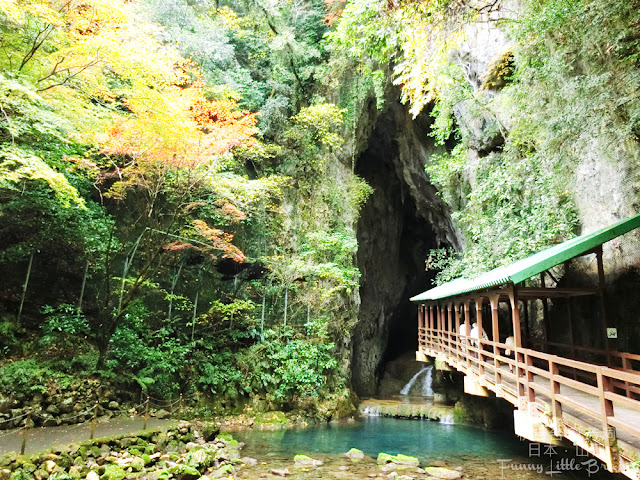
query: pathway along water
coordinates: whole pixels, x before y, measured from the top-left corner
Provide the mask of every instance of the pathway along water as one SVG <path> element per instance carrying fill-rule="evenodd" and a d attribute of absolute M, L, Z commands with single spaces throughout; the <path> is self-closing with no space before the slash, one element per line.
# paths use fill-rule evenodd
<path fill-rule="evenodd" d="M 25 454 L 35 453 L 50 450 L 55 447 L 89 439 L 91 426 L 89 421 L 85 423 L 53 427 L 40 427 L 27 430 L 27 438 Z M 94 434 L 95 438 L 138 432 L 143 429 L 144 419 L 139 417 L 119 417 L 97 423 Z M 12 431 L 0 431 L 0 456 L 10 452 L 19 452 L 22 444 L 22 428 Z M 154 428 L 160 426 L 166 426 L 176 421 L 170 420 L 161 420 L 150 418 L 146 428 Z"/>

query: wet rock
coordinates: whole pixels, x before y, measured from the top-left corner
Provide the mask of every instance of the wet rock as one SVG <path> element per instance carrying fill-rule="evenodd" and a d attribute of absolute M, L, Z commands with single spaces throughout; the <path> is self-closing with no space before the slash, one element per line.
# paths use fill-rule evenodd
<path fill-rule="evenodd" d="M 377 462 L 379 464 L 391 464 L 400 465 L 419 466 L 419 460 L 415 457 L 404 455 L 402 454 L 392 455 L 382 452 L 378 455 Z"/>
<path fill-rule="evenodd" d="M 9 479 L 11 475 L 11 471 L 9 469 L 3 468 L 4 469 L 0 469 L 0 480 L 7 480 Z"/>
<path fill-rule="evenodd" d="M 198 470 L 194 468 L 187 465 L 181 464 L 177 464 L 170 469 L 170 473 L 178 480 L 198 480 L 201 476 Z"/>
<path fill-rule="evenodd" d="M 314 459 L 306 455 L 299 454 L 294 457 L 294 461 L 296 466 L 319 466 L 323 465 L 323 462 L 319 460 Z"/>
<path fill-rule="evenodd" d="M 0 413 L 1 413 L 5 414 L 10 412 L 11 408 L 13 405 L 13 400 L 9 398 L 0 396 Z"/>
<path fill-rule="evenodd" d="M 426 473 L 430 476 L 444 480 L 451 480 L 459 478 L 462 476 L 461 472 L 442 467 L 425 467 Z"/>
<path fill-rule="evenodd" d="M 47 427 L 52 427 L 57 426 L 59 425 L 59 421 L 51 415 L 45 414 L 44 416 L 43 414 L 42 426 Z"/>
<path fill-rule="evenodd" d="M 365 457 L 364 452 L 356 448 L 351 448 L 348 452 L 341 454 L 344 456 L 353 460 L 360 460 L 364 458 Z"/>
<path fill-rule="evenodd" d="M 57 465 L 54 461 L 50 460 L 46 460 L 43 465 L 45 470 L 50 474 L 53 473 L 53 472 L 57 466 Z"/>
<path fill-rule="evenodd" d="M 100 478 L 98 474 L 94 471 L 91 471 L 86 475 L 85 480 L 99 480 Z"/>
<path fill-rule="evenodd" d="M 117 410 L 120 408 L 120 404 L 118 402 L 114 401 L 110 401 L 108 404 L 108 408 L 111 410 Z"/>

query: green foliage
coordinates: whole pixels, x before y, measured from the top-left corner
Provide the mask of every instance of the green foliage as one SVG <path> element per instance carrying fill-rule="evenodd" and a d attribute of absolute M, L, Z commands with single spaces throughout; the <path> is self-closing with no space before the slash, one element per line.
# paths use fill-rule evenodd
<path fill-rule="evenodd" d="M 85 337 L 90 334 L 91 329 L 89 323 L 80 310 L 75 306 L 67 304 L 63 304 L 54 308 L 46 304 L 42 309 L 45 319 L 41 326 L 43 336 L 41 340 L 44 345 L 57 344 L 66 347 L 72 346 L 77 339 Z"/>
<path fill-rule="evenodd" d="M 13 392 L 31 395 L 36 392 L 52 392 L 65 389 L 75 380 L 74 376 L 62 373 L 43 364 L 34 359 L 29 359 L 11 362 L 0 367 L 0 384 L 5 393 Z"/>
<path fill-rule="evenodd" d="M 15 322 L 10 320 L 2 319 L 0 322 L 0 353 L 4 356 L 8 355 L 13 349 L 19 346 L 19 342 L 17 336 L 19 325 Z"/>
<path fill-rule="evenodd" d="M 441 154 L 433 154 L 425 166 L 425 170 L 429 176 L 431 183 L 439 187 L 439 193 L 443 196 L 445 201 L 450 205 L 455 205 L 457 191 L 462 182 L 462 174 L 467 158 L 467 154 L 466 149 L 463 143 L 458 143 L 451 152 L 445 152 Z"/>
<path fill-rule="evenodd" d="M 445 281 L 461 276 L 470 276 L 488 269 L 509 263 L 515 259 L 522 258 L 571 236 L 574 232 L 577 215 L 563 179 L 562 172 L 551 171 L 534 156 L 525 157 L 516 162 L 511 162 L 501 155 L 495 154 L 483 158 L 478 171 L 477 183 L 466 203 L 454 216 L 466 235 L 467 245 L 463 256 L 446 256 L 435 254 L 433 266 L 439 268 L 445 267 L 438 277 L 438 281 Z"/>

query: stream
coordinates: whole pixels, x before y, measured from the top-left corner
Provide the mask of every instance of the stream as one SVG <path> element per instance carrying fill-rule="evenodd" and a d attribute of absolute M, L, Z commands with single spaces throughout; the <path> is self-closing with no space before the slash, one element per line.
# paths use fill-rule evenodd
<path fill-rule="evenodd" d="M 233 437 L 245 443 L 242 454 L 260 460 L 258 464 L 243 472 L 242 478 L 258 478 L 268 476 L 273 468 L 288 468 L 292 478 L 372 478 L 378 476 L 388 477 L 390 472 L 375 463 L 378 453 L 403 454 L 419 457 L 421 465 L 444 466 L 461 472 L 464 478 L 480 480 L 508 479 L 539 480 L 552 478 L 567 479 L 615 479 L 624 478 L 605 471 L 592 457 L 580 456 L 585 452 L 576 452 L 574 447 L 564 448 L 531 443 L 511 434 L 486 431 L 482 429 L 460 425 L 449 425 L 427 420 L 408 420 L 383 417 L 365 417 L 359 420 L 300 429 L 272 431 L 249 430 L 234 432 Z M 324 466 L 302 473 L 292 465 L 295 454 L 305 454 L 324 462 Z M 339 455 L 354 447 L 360 449 L 370 458 L 358 465 Z M 410 469 L 399 473 L 415 478 L 431 478 Z"/>
<path fill-rule="evenodd" d="M 615 480 L 623 477 L 607 473 L 593 458 L 579 455 L 573 448 L 552 447 L 523 441 L 513 434 L 499 433 L 462 425 L 450 425 L 428 420 L 408 420 L 383 417 L 364 417 L 360 419 L 287 430 L 263 430 L 251 429 L 232 432 L 233 437 L 245 444 L 241 455 L 257 459 L 257 464 L 243 467 L 237 474 L 237 479 L 277 478 L 273 472 L 286 470 L 288 479 L 363 479 L 378 477 L 394 479 L 400 475 L 407 479 L 429 478 L 419 469 L 412 467 L 395 471 L 391 468 L 377 464 L 376 459 L 379 453 L 402 454 L 418 457 L 422 466 L 432 465 L 445 467 L 461 474 L 465 479 L 486 480 L 504 479 L 539 480 L 552 478 L 580 480 L 592 479 Z M 30 429 L 25 453 L 44 451 L 56 446 L 88 439 L 90 424 L 77 425 Z M 139 418 L 115 418 L 96 425 L 95 437 L 100 437 L 134 432 L 142 429 L 143 420 Z M 17 431 L 0 433 L 0 454 L 19 450 L 22 439 L 21 433 Z M 307 468 L 295 467 L 293 457 L 297 454 L 306 454 L 323 462 L 323 466 Z M 361 449 L 367 457 L 357 463 L 341 455 L 353 448 Z M 148 429 L 172 422 L 149 419 Z"/>

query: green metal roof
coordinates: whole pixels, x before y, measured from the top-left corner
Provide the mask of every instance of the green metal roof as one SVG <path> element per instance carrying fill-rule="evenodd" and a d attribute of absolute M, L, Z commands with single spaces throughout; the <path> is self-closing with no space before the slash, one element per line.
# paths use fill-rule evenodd
<path fill-rule="evenodd" d="M 578 236 L 508 265 L 491 270 L 471 279 L 459 278 L 426 291 L 409 299 L 415 302 L 441 299 L 510 283 L 517 284 L 568 260 L 583 254 L 604 243 L 628 232 L 640 226 L 640 214 L 596 231 Z"/>

